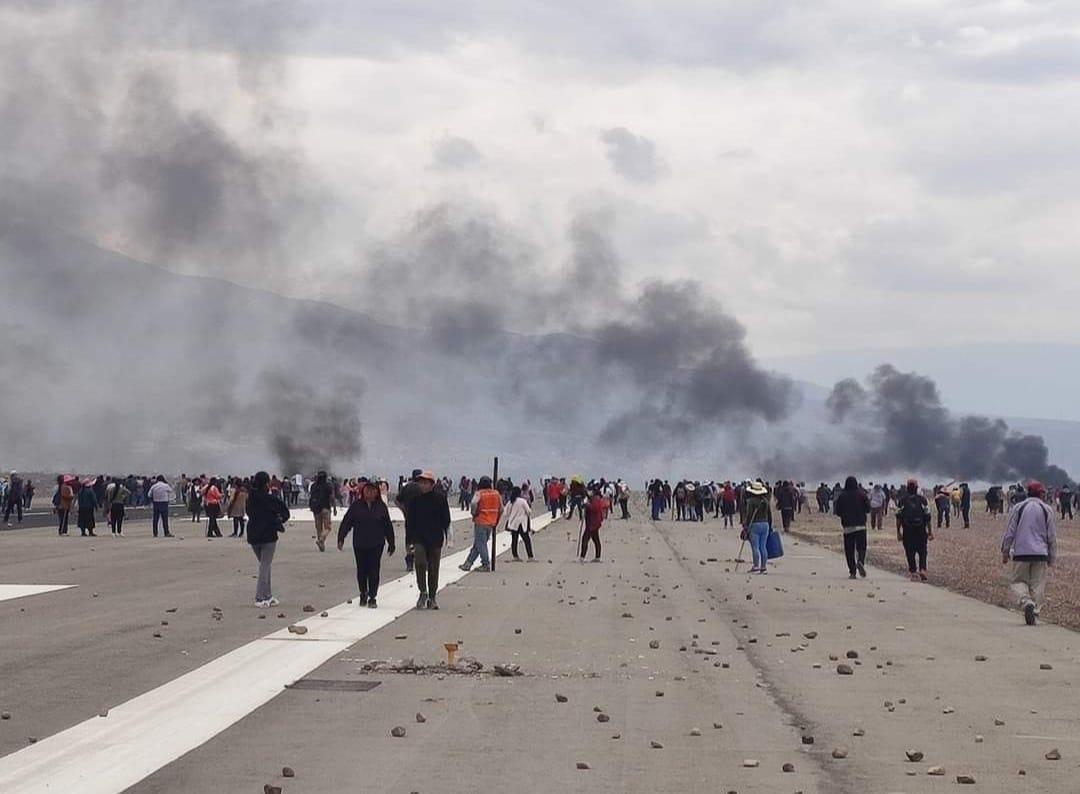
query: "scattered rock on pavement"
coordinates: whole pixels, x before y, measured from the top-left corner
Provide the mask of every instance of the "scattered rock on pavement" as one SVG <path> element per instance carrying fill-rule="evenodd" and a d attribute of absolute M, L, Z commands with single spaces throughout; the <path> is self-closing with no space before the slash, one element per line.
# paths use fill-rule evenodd
<path fill-rule="evenodd" d="M 783 773 L 791 773 L 795 772 L 795 765 L 789 762 L 783 764 L 782 769 Z"/>
<path fill-rule="evenodd" d="M 296 624 L 288 626 L 288 631 L 294 634 L 301 635 L 306 634 L 308 630 L 307 627 L 300 625 L 294 625 Z"/>
<path fill-rule="evenodd" d="M 493 667 L 495 674 L 502 677 L 515 677 L 523 675 L 519 665 L 515 664 L 495 664 Z"/>
<path fill-rule="evenodd" d="M 567 703 L 569 699 L 565 695 L 557 693 L 555 695 L 556 702 L 561 703 Z"/>
<path fill-rule="evenodd" d="M 974 777 L 970 775 L 956 775 L 956 782 L 959 784 L 973 785 L 977 782 Z"/>
<path fill-rule="evenodd" d="M 840 675 L 853 675 L 854 671 L 852 667 L 849 665 L 842 663 L 837 665 L 836 672 Z"/>
<path fill-rule="evenodd" d="M 660 644 L 659 640 L 653 640 L 649 641 L 649 648 L 655 650 L 660 648 Z"/>
<path fill-rule="evenodd" d="M 690 730 L 690 737 L 699 737 L 703 734 L 700 729 L 695 727 Z"/>
<path fill-rule="evenodd" d="M 921 762 L 924 758 L 924 754 L 921 750 L 913 749 L 906 750 L 906 754 L 908 761 L 913 762 Z"/>
<path fill-rule="evenodd" d="M 302 607 L 302 611 L 306 613 L 311 613 L 315 612 L 314 605 L 307 604 Z"/>
<path fill-rule="evenodd" d="M 425 715 L 418 711 L 415 715 L 415 721 L 420 724 L 426 723 L 427 719 Z"/>
<path fill-rule="evenodd" d="M 281 776 L 287 778 L 291 778 L 295 777 L 295 771 L 290 767 L 286 766 L 282 768 Z"/>
<path fill-rule="evenodd" d="M 808 631 L 803 634 L 804 638 L 811 640 L 815 639 L 818 635 L 818 631 Z"/>
<path fill-rule="evenodd" d="M 11 716 L 10 712 L 4 711 L 5 712 L 0 712 L 0 720 L 10 720 Z"/>
<path fill-rule="evenodd" d="M 610 721 L 610 716 L 605 713 L 598 713 L 596 717 L 597 722 L 602 723 L 606 723 Z"/>
<path fill-rule="evenodd" d="M 280 786 L 276 786 L 268 784 L 265 784 L 263 790 L 264 794 L 282 794 L 282 789 Z"/>
<path fill-rule="evenodd" d="M 747 759 L 743 761 L 743 767 L 748 768 L 757 768 L 760 766 L 760 762 L 756 759 Z"/>
<path fill-rule="evenodd" d="M 1060 752 L 1056 747 L 1045 754 L 1045 757 L 1047 760 L 1054 761 L 1060 760 L 1062 756 Z"/>
<path fill-rule="evenodd" d="M 927 774 L 931 776 L 944 776 L 946 772 L 945 768 L 941 766 L 933 766 L 928 769 Z"/>
<path fill-rule="evenodd" d="M 391 736 L 397 738 L 401 738 L 405 737 L 407 732 L 405 728 L 401 726 L 395 726 L 391 731 Z"/>
<path fill-rule="evenodd" d="M 848 752 L 847 748 L 843 747 L 838 747 L 832 750 L 832 757 L 835 759 L 843 759 L 848 756 Z"/>
<path fill-rule="evenodd" d="M 988 660 L 988 657 L 980 654 L 975 656 L 975 661 L 978 662 L 984 662 Z"/>
<path fill-rule="evenodd" d="M 585 762 L 577 762 L 575 767 L 579 770 L 588 770 L 591 768 L 589 764 Z"/>
<path fill-rule="evenodd" d="M 650 743 L 650 747 L 653 749 L 663 749 L 663 744 L 653 739 Z"/>
<path fill-rule="evenodd" d="M 1047 671 L 1052 670 L 1053 668 L 1051 664 L 1047 663 L 1041 663 L 1040 666 L 1040 670 Z"/>

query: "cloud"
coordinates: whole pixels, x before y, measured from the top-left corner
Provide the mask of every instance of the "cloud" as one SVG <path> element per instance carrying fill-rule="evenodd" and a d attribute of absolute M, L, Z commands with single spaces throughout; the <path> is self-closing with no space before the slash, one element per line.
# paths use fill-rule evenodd
<path fill-rule="evenodd" d="M 467 168 L 482 161 L 483 157 L 479 149 L 470 140 L 456 136 L 448 136 L 436 142 L 433 148 L 432 168 L 446 170 L 458 170 Z"/>
<path fill-rule="evenodd" d="M 664 166 L 657 154 L 655 143 L 647 138 L 635 134 L 622 126 L 604 130 L 599 137 L 606 147 L 608 159 L 616 173 L 631 182 L 650 184 L 656 182 L 664 172 Z"/>

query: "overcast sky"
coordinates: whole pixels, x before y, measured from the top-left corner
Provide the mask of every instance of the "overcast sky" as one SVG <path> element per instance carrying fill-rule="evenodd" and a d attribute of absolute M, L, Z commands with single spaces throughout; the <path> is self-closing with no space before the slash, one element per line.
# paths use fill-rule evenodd
<path fill-rule="evenodd" d="M 1025 0 L 831 0 L 666 0 L 660 3 L 557 0 L 324 0 L 300 2 L 17 2 L 0 0 L 8 45 L 17 37 L 40 58 L 78 42 L 118 76 L 142 61 L 166 66 L 188 107 L 202 111 L 244 141 L 289 147 L 324 197 L 317 239 L 303 250 L 291 277 L 275 277 L 271 289 L 347 301 L 373 250 L 402 234 L 427 207 L 444 202 L 471 206 L 500 218 L 519 237 L 539 272 L 566 262 L 570 220 L 583 210 L 605 215 L 628 278 L 695 276 L 748 328 L 748 346 L 760 356 L 987 341 L 1077 341 L 1080 322 L 1076 252 L 1080 238 L 1080 3 Z M 229 265 L 170 250 L 165 265 L 230 275 Z M 119 79 L 105 83 L 100 113 L 110 115 L 110 93 L 129 90 Z M 139 247 L 116 232 L 117 247 Z M 96 235 L 111 242 L 114 229 L 105 226 Z"/>

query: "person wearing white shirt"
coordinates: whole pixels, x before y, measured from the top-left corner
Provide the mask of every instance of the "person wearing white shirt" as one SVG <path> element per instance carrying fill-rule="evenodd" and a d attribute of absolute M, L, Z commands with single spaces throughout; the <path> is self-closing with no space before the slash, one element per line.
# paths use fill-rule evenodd
<path fill-rule="evenodd" d="M 516 486 L 511 490 L 510 499 L 510 504 L 506 514 L 506 529 L 512 533 L 512 542 L 511 549 L 514 561 L 521 561 L 518 552 L 518 545 L 519 537 L 523 540 L 527 556 L 530 562 L 534 561 L 534 557 L 531 538 L 531 508 L 528 501 L 522 494 L 521 488 Z"/>
<path fill-rule="evenodd" d="M 152 530 L 153 536 L 157 538 L 159 521 L 161 522 L 165 537 L 172 537 L 169 528 L 169 508 L 173 495 L 173 489 L 166 481 L 163 475 L 158 475 L 155 482 L 150 488 L 148 494 L 152 502 L 153 516 Z"/>

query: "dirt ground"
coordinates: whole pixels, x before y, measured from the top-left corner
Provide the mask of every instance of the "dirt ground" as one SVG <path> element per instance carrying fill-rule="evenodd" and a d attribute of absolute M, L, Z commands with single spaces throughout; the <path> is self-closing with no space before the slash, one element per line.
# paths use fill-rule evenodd
<path fill-rule="evenodd" d="M 1015 608 L 1015 603 L 1008 586 L 1008 567 L 1002 564 L 999 549 L 1005 522 L 1004 517 L 990 518 L 980 497 L 973 500 L 971 528 L 964 530 L 960 519 L 954 519 L 951 528 L 934 529 L 935 539 L 929 543 L 928 568 L 930 583 L 999 606 Z M 1058 560 L 1051 569 L 1047 587 L 1047 601 L 1040 618 L 1080 631 L 1080 520 L 1058 520 Z M 872 565 L 904 574 L 908 571 L 903 547 L 896 539 L 894 514 L 891 509 L 882 531 L 869 531 L 868 560 Z M 835 516 L 818 513 L 814 512 L 797 515 L 791 532 L 842 553 L 843 543 L 839 521 Z"/>

